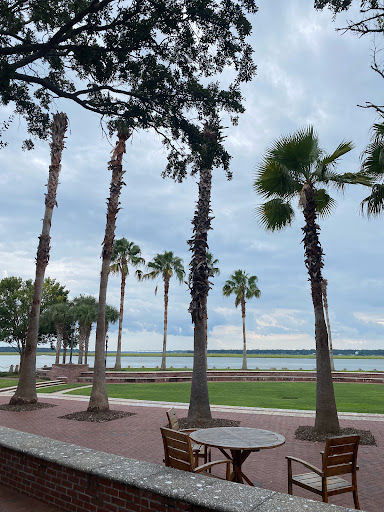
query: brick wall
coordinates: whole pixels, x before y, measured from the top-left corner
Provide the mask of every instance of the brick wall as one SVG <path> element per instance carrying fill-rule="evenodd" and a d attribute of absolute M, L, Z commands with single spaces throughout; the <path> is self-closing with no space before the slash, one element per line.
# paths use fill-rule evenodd
<path fill-rule="evenodd" d="M 268 512 L 282 511 L 287 512 L 347 512 L 345 508 L 332 506 L 318 502 L 290 496 L 265 489 L 223 481 L 208 477 L 168 468 L 159 465 L 106 453 L 18 431 L 0 426 L 0 484 L 9 487 L 42 501 L 53 505 L 66 512 L 253 512 L 257 510 Z"/>

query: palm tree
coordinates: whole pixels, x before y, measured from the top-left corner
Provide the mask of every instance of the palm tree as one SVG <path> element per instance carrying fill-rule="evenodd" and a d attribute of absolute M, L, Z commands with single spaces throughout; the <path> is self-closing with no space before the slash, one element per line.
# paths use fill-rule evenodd
<path fill-rule="evenodd" d="M 121 275 L 120 313 L 119 318 L 118 338 L 115 368 L 117 370 L 121 370 L 121 345 L 124 303 L 124 299 L 126 282 L 126 278 L 129 274 L 129 265 L 136 267 L 141 264 L 144 265 L 146 261 L 141 256 L 141 251 L 138 245 L 136 245 L 132 242 L 128 242 L 124 237 L 114 241 L 112 258 L 110 268 L 111 273 Z M 140 278 L 140 270 L 137 270 L 135 274 Z"/>
<path fill-rule="evenodd" d="M 53 209 L 57 205 L 56 196 L 61 166 L 61 159 L 64 146 L 64 139 L 68 124 L 68 119 L 65 113 L 56 113 L 53 117 L 52 127 L 51 158 L 47 188 L 47 192 L 45 196 L 45 212 L 43 221 L 42 232 L 39 238 L 39 242 L 37 251 L 33 301 L 32 306 L 30 311 L 25 351 L 23 357 L 23 363 L 21 369 L 20 376 L 17 388 L 9 403 L 15 405 L 20 404 L 37 403 L 36 382 L 36 353 L 38 337 L 40 311 L 45 272 L 47 266 L 49 261 L 50 251 L 50 233 L 52 221 Z"/>
<path fill-rule="evenodd" d="M 326 432 L 339 432 L 339 426 L 332 379 L 327 332 L 324 314 L 321 285 L 322 281 L 323 253 L 319 239 L 320 228 L 317 223 L 317 216 L 330 214 L 335 203 L 323 186 L 333 185 L 338 189 L 343 189 L 346 184 L 370 184 L 362 173 L 349 173 L 340 175 L 335 172 L 335 167 L 339 158 L 354 148 L 351 142 L 342 142 L 331 155 L 326 154 L 320 149 L 317 135 L 312 127 L 307 127 L 293 134 L 276 140 L 268 149 L 259 169 L 254 185 L 256 191 L 268 200 L 255 210 L 261 224 L 265 229 L 273 231 L 282 229 L 291 223 L 294 217 L 294 210 L 291 203 L 295 198 L 299 198 L 299 205 L 303 211 L 305 222 L 303 243 L 305 252 L 305 264 L 308 271 L 315 317 L 315 328 L 317 375 L 316 408 L 315 430 Z"/>
<path fill-rule="evenodd" d="M 152 261 L 148 263 L 147 267 L 150 271 L 142 276 L 142 279 L 155 279 L 161 276 L 164 282 L 164 325 L 163 346 L 161 367 L 162 371 L 166 369 L 166 349 L 167 333 L 168 311 L 168 303 L 169 285 L 171 277 L 175 275 L 180 284 L 183 284 L 185 273 L 182 259 L 174 255 L 172 251 L 166 251 L 162 254 L 157 254 Z M 155 294 L 157 294 L 157 285 L 155 289 Z"/>
<path fill-rule="evenodd" d="M 209 277 L 213 277 L 216 275 L 220 275 L 220 269 L 215 265 L 218 265 L 219 261 L 218 259 L 214 259 L 213 255 L 211 252 L 207 251 L 207 263 L 209 271 Z M 208 295 L 206 298 L 205 310 L 206 308 L 206 324 L 205 328 L 206 344 L 206 349 L 207 351 L 208 337 L 208 330 L 207 323 L 208 319 L 207 300 Z M 212 284 L 214 283 L 210 283 L 208 284 Z"/>
<path fill-rule="evenodd" d="M 84 356 L 84 364 L 87 364 L 88 351 L 90 335 L 92 330 L 92 325 L 97 319 L 98 304 L 96 299 L 91 295 L 85 296 L 81 295 L 73 299 L 73 319 L 78 322 L 79 328 L 79 345 L 78 364 L 83 364 L 83 354 Z"/>
<path fill-rule="evenodd" d="M 261 293 L 256 283 L 258 280 L 257 276 L 251 276 L 240 269 L 235 271 L 225 283 L 223 287 L 223 295 L 228 297 L 233 293 L 235 296 L 235 307 L 241 305 L 243 328 L 243 358 L 242 369 L 247 370 L 246 341 L 246 332 L 245 325 L 246 307 L 245 309 L 246 299 L 259 298 Z"/>
<path fill-rule="evenodd" d="M 114 324 L 119 320 L 120 314 L 118 310 L 114 307 L 107 304 L 106 303 L 106 308 L 105 329 L 105 343 L 106 357 L 107 355 L 107 343 L 109 326 L 110 324 Z"/>
<path fill-rule="evenodd" d="M 73 303 L 69 302 L 62 302 L 64 303 L 53 304 L 44 312 L 44 316 L 52 322 L 54 326 L 56 333 L 57 338 L 56 347 L 56 351 L 55 364 L 60 364 L 60 354 L 62 346 L 66 325 L 72 321 L 73 313 Z"/>
<path fill-rule="evenodd" d="M 326 318 L 329 346 L 330 359 L 331 369 L 332 371 L 336 371 L 335 370 L 333 355 L 332 339 L 330 323 L 329 318 L 328 306 L 327 293 L 327 289 L 328 283 L 327 279 L 323 278 L 322 283 L 323 304 Z"/>
<path fill-rule="evenodd" d="M 107 216 L 102 253 L 102 266 L 100 275 L 100 279 L 96 335 L 94 371 L 92 389 L 87 411 L 90 412 L 100 412 L 109 410 L 109 405 L 106 387 L 105 370 L 105 318 L 107 287 L 111 260 L 113 252 L 113 247 L 117 214 L 119 210 L 119 200 L 122 186 L 124 185 L 123 178 L 124 173 L 122 165 L 123 154 L 126 152 L 126 142 L 131 134 L 131 129 L 127 128 L 123 123 L 118 123 L 117 127 L 117 132 L 118 140 L 115 147 L 109 164 L 109 168 L 112 173 L 110 187 L 110 196 L 107 202 Z"/>
<path fill-rule="evenodd" d="M 380 215 L 384 210 L 384 123 L 380 124 L 375 124 L 373 127 L 373 134 L 372 141 L 367 147 L 363 154 L 361 170 L 362 172 L 370 177 L 374 183 L 372 187 L 370 195 L 363 200 L 361 204 L 362 212 L 365 211 L 368 217 Z"/>

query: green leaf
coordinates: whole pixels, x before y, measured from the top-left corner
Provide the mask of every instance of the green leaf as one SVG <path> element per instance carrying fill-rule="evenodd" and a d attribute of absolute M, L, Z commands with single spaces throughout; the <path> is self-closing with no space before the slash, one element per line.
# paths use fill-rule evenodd
<path fill-rule="evenodd" d="M 255 210 L 255 214 L 259 222 L 264 229 L 273 231 L 282 229 L 291 224 L 294 218 L 294 211 L 292 207 L 289 203 L 285 202 L 278 198 L 275 198 L 259 206 Z"/>

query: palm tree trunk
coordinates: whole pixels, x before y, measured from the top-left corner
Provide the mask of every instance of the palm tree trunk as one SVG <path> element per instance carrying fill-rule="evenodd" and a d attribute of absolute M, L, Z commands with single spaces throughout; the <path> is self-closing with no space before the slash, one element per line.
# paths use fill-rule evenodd
<path fill-rule="evenodd" d="M 39 238 L 36 260 L 36 268 L 33 299 L 29 319 L 25 348 L 19 382 L 15 393 L 11 399 L 9 404 L 24 404 L 37 402 L 36 383 L 36 355 L 38 336 L 40 311 L 45 271 L 49 261 L 50 245 L 50 232 L 52 219 L 53 209 L 56 204 L 57 207 L 56 195 L 61 167 L 61 159 L 64 146 L 64 138 L 68 123 L 67 115 L 63 113 L 58 113 L 53 116 L 52 131 L 51 154 L 51 164 L 49 168 L 49 175 L 47 187 L 47 193 L 45 197 L 45 213 L 43 221 L 42 232 Z"/>
<path fill-rule="evenodd" d="M 328 333 L 329 347 L 330 356 L 331 370 L 335 371 L 334 361 L 333 356 L 332 339 L 331 332 L 329 316 L 328 312 L 327 291 L 327 280 L 323 279 L 322 283 L 322 287 L 323 301 L 326 318 L 327 329 Z"/>
<path fill-rule="evenodd" d="M 209 401 L 207 373 L 206 340 L 205 336 L 206 324 L 206 301 L 209 289 L 209 270 L 207 258 L 207 252 L 208 246 L 207 242 L 208 232 L 211 228 L 210 204 L 211 198 L 212 176 L 212 170 L 214 151 L 212 141 L 216 142 L 218 133 L 206 125 L 204 135 L 206 142 L 202 149 L 203 164 L 200 170 L 199 195 L 197 206 L 193 220 L 193 237 L 188 241 L 192 255 L 190 266 L 191 300 L 189 309 L 194 325 L 194 356 L 190 403 L 188 414 L 188 421 L 208 420 L 212 418 Z"/>
<path fill-rule="evenodd" d="M 169 279 L 165 277 L 164 282 L 164 326 L 163 343 L 162 360 L 161 365 L 161 369 L 164 370 L 166 369 L 166 354 L 167 332 L 167 326 L 168 304 L 169 283 Z"/>
<path fill-rule="evenodd" d="M 89 344 L 90 336 L 92 329 L 92 324 L 89 324 L 85 327 L 87 328 L 86 333 L 85 343 L 84 356 L 84 364 L 88 364 L 88 358 Z"/>
<path fill-rule="evenodd" d="M 245 301 L 246 300 L 242 299 L 241 304 L 242 314 L 243 334 L 243 355 L 242 370 L 247 370 L 247 360 L 246 343 L 246 339 L 245 318 L 246 314 L 245 305 Z"/>
<path fill-rule="evenodd" d="M 67 349 L 67 345 L 65 342 L 63 345 L 63 349 L 62 364 L 66 364 L 66 359 Z"/>
<path fill-rule="evenodd" d="M 306 222 L 306 226 L 302 229 L 304 233 L 305 262 L 310 279 L 312 298 L 314 308 L 315 320 L 316 360 L 317 381 L 316 390 L 316 410 L 315 429 L 320 432 L 325 432 L 338 433 L 340 429 L 333 386 L 331 367 L 328 343 L 328 335 L 324 316 L 323 301 L 321 285 L 322 281 L 323 253 L 318 236 L 320 229 L 316 222 L 316 208 L 313 191 L 312 187 L 308 184 L 303 187 L 301 199 L 301 203 L 304 207 L 304 215 Z"/>
<path fill-rule="evenodd" d="M 64 324 L 58 323 L 55 326 L 57 335 L 56 352 L 55 363 L 56 365 L 60 363 L 60 354 L 64 331 Z"/>
<path fill-rule="evenodd" d="M 78 360 L 78 364 L 83 364 L 83 360 L 84 350 L 86 342 L 87 336 L 87 325 L 85 324 L 80 324 L 79 327 L 79 345 Z"/>
<path fill-rule="evenodd" d="M 119 209 L 119 201 L 123 180 L 124 172 L 122 166 L 122 159 L 125 152 L 125 143 L 131 134 L 127 133 L 118 132 L 118 141 L 109 164 L 109 168 L 112 172 L 110 191 L 110 196 L 108 200 L 108 206 L 106 226 L 102 254 L 102 265 L 100 281 L 95 352 L 95 359 L 92 392 L 87 410 L 96 412 L 109 410 L 109 405 L 106 387 L 105 372 L 105 317 L 107 288 L 110 265 L 112 255 L 116 221 L 116 217 Z"/>
<path fill-rule="evenodd" d="M 116 360 L 114 369 L 121 370 L 121 349 L 122 331 L 123 319 L 124 303 L 126 276 L 122 270 L 121 277 L 121 293 L 120 304 L 119 321 L 118 336 L 117 347 Z"/>

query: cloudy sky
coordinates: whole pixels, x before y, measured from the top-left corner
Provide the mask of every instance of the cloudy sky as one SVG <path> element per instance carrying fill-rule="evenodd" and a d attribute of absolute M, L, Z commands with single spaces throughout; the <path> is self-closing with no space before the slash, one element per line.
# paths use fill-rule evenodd
<path fill-rule="evenodd" d="M 333 22 L 331 12 L 317 12 L 309 0 L 258 0 L 259 12 L 252 17 L 254 57 L 259 70 L 253 82 L 243 87 L 247 110 L 237 126 L 227 130 L 227 147 L 232 156 L 233 181 L 228 182 L 222 170 L 214 170 L 212 198 L 213 229 L 209 234 L 209 249 L 219 261 L 221 275 L 214 278 L 214 286 L 209 295 L 209 349 L 238 349 L 242 347 L 241 312 L 234 305 L 234 297 L 222 297 L 222 285 L 236 268 L 258 276 L 261 298 L 248 301 L 246 322 L 248 349 L 314 348 L 314 316 L 301 242 L 303 218 L 299 210 L 294 224 L 282 232 L 267 233 L 255 222 L 254 209 L 261 201 L 252 188 L 256 168 L 266 148 L 276 138 L 312 123 L 319 134 L 321 147 L 330 152 L 344 139 L 354 141 L 355 149 L 343 158 L 339 170 L 343 172 L 358 170 L 360 154 L 369 141 L 370 128 L 376 119 L 374 112 L 357 106 L 368 100 L 382 103 L 383 81 L 369 68 L 373 41 L 335 32 L 335 27 L 343 25 L 344 15 Z M 58 101 L 55 108 L 67 112 L 70 122 L 58 194 L 58 208 L 54 210 L 51 257 L 46 274 L 68 287 L 71 298 L 82 293 L 98 296 L 101 244 L 103 237 L 110 175 L 107 166 L 112 145 L 101 131 L 98 118 L 65 101 Z M 339 203 L 332 217 L 321 221 L 321 240 L 325 254 L 324 276 L 329 280 L 328 295 L 333 342 L 336 349 L 383 348 L 384 312 L 382 263 L 384 259 L 383 218 L 368 221 L 359 214 L 359 203 L 368 193 L 362 187 L 353 186 L 342 195 L 333 194 Z M 116 232 L 117 238 L 124 236 L 139 245 L 147 261 L 165 250 L 171 250 L 183 259 L 187 271 L 190 258 L 186 241 L 191 236 L 191 221 L 197 197 L 196 179 L 189 177 L 182 185 L 159 177 L 167 162 L 160 140 L 152 133 L 136 133 L 129 142 L 124 162 L 126 186 L 123 191 Z M 22 119 L 15 121 L 7 134 L 9 145 L 0 154 L 2 198 L 0 212 L 0 277 L 15 275 L 26 279 L 34 277 L 34 261 L 44 208 L 44 195 L 49 163 L 49 145 L 39 142 L 34 151 L 23 153 L 20 149 L 26 131 Z M 127 281 L 123 338 L 123 350 L 161 350 L 163 322 L 163 290 L 161 281 L 157 297 L 154 293 L 157 282 L 138 283 L 131 274 Z M 188 311 L 189 291 L 173 279 L 170 285 L 168 336 L 168 349 L 193 349 L 193 329 Z M 110 276 L 107 302 L 118 308 L 120 293 L 119 277 Z M 111 327 L 110 347 L 116 347 L 117 327 Z M 6 119 L 12 111 L 3 109 L 0 116 Z M 354 10 L 346 16 L 354 20 Z"/>

